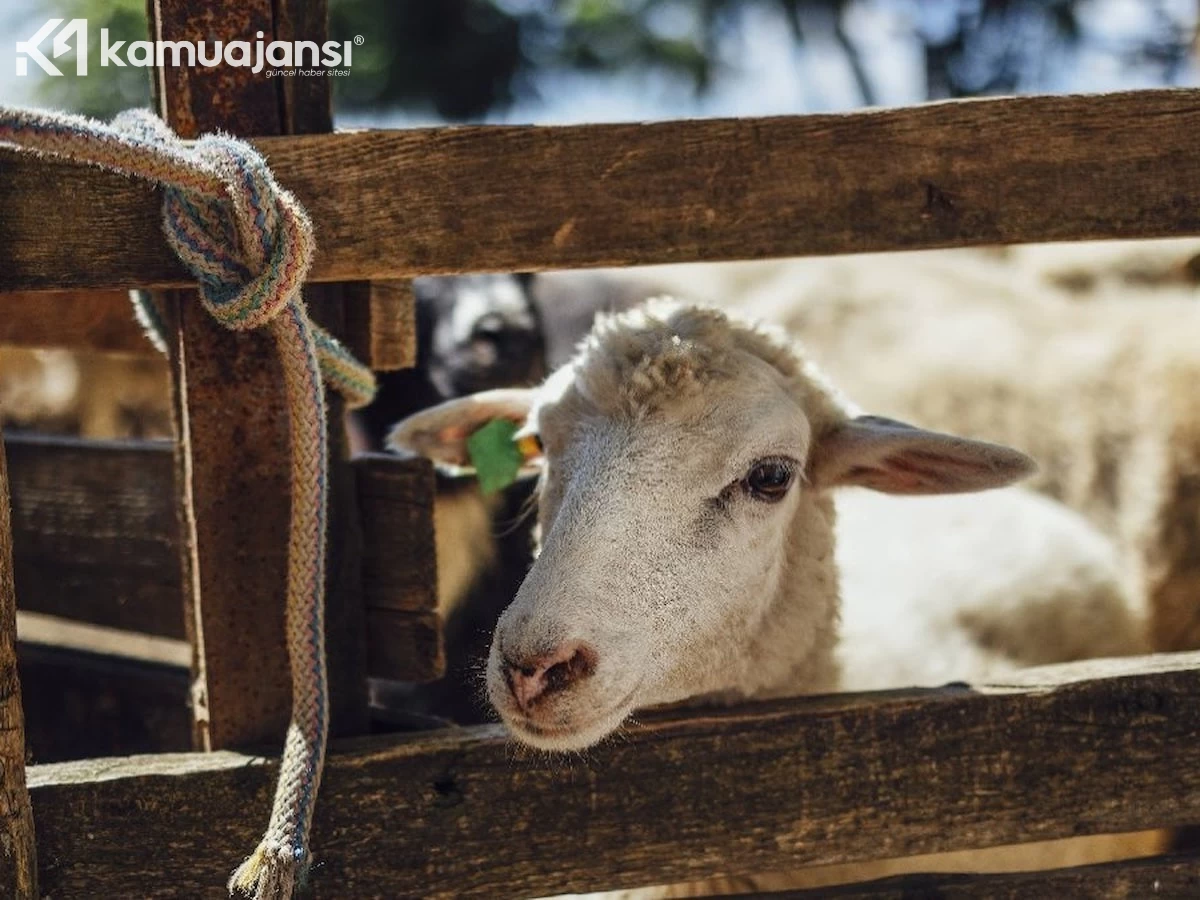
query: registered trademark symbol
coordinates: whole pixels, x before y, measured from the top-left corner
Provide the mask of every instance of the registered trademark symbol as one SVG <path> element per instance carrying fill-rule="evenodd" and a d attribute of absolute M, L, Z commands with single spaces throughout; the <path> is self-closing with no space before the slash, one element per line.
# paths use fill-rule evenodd
<path fill-rule="evenodd" d="M 360 46 L 365 43 L 365 37 L 362 35 L 356 35 L 353 40 L 355 45 Z"/>

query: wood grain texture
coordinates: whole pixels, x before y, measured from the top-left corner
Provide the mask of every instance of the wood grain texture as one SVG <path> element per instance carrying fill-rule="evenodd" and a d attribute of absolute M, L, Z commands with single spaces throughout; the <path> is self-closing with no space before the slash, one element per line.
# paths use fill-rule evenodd
<path fill-rule="evenodd" d="M 287 415 L 278 360 L 270 336 L 258 333 L 231 333 L 215 323 L 188 292 L 177 292 L 175 312 L 179 326 L 172 344 L 177 423 L 185 424 L 178 434 L 175 484 L 178 492 L 184 620 L 194 647 L 204 647 L 195 657 L 197 747 L 206 749 L 281 740 L 288 723 L 291 693 L 284 639 L 284 613 L 290 480 Z"/>
<path fill-rule="evenodd" d="M 281 183 L 296 193 L 315 220 L 319 248 L 312 275 L 315 280 L 371 280 L 465 271 L 508 271 L 909 249 L 1034 241 L 1165 237 L 1200 233 L 1200 167 L 1191 138 L 1200 128 L 1200 89 L 1171 89 L 1082 96 L 963 100 L 907 108 L 805 116 L 547 127 L 513 126 L 460 127 L 266 139 L 260 141 Z M 181 271 L 161 241 L 152 191 L 114 175 L 0 154 L 0 196 L 7 213 L 0 225 L 0 290 L 182 284 Z M 62 214 L 65 200 L 78 214 Z"/>
<path fill-rule="evenodd" d="M 1028 900 L 1040 897 L 1052 897 L 1058 900 L 1137 900 L 1151 897 L 1190 900 L 1200 895 L 1200 854 L 1179 854 L 1040 872 L 1020 872 L 996 874 L 939 874 L 905 875 L 862 884 L 797 891 L 728 895 L 725 900 L 860 900 L 921 900 L 926 897 L 941 900 Z"/>
<path fill-rule="evenodd" d="M 172 342 L 178 453 L 176 482 L 182 529 L 185 619 L 194 648 L 196 747 L 204 749 L 282 742 L 290 718 L 291 692 L 284 624 L 290 496 L 289 427 L 282 371 L 271 336 L 265 331 L 233 334 L 213 320 L 190 291 L 172 295 L 176 328 Z M 158 112 L 180 136 L 191 139 L 217 128 L 237 136 L 281 134 L 287 130 L 280 80 L 258 78 L 249 69 L 168 66 L 155 70 Z M 180 0 L 151 0 L 151 27 L 161 40 L 201 40 L 215 28 L 232 34 L 276 33 L 274 0 L 215 0 L 201 4 Z"/>
<path fill-rule="evenodd" d="M 417 363 L 417 342 L 415 312 L 415 299 L 410 279 L 386 281 L 358 282 L 348 286 L 353 292 L 346 306 L 346 344 L 358 359 L 365 361 L 374 371 L 391 371 L 414 367 Z"/>
<path fill-rule="evenodd" d="M 417 612 L 434 611 L 437 605 L 437 579 L 433 509 L 435 483 L 432 464 L 422 457 L 371 453 L 361 455 L 355 460 L 365 537 L 363 577 L 368 607 Z"/>
<path fill-rule="evenodd" d="M 334 747 L 326 773 L 312 842 L 321 849 L 312 878 L 313 897 L 519 897 L 731 875 L 1200 822 L 1200 760 L 1193 747 L 1200 719 L 1199 653 L 1121 662 L 1109 680 L 1080 680 L 1105 668 L 1054 667 L 1024 676 L 1024 685 L 1004 684 L 987 693 L 962 688 L 804 699 L 692 714 L 648 713 L 622 738 L 580 756 L 553 757 L 516 750 L 496 726 L 357 741 Z M 255 758 L 226 754 L 111 760 L 30 769 L 45 892 L 58 896 L 220 897 L 223 886 L 222 859 L 245 844 L 269 802 L 274 765 Z M 125 851 L 130 841 L 170 834 L 153 855 L 132 857 Z"/>
<path fill-rule="evenodd" d="M 287 80 L 257 77 L 247 69 L 225 65 L 210 67 L 168 65 L 154 70 L 156 96 L 160 110 L 180 136 L 190 139 L 221 127 L 238 136 L 247 136 L 284 133 L 286 129 L 278 81 Z M 258 30 L 268 35 L 274 34 L 276 20 L 272 3 L 255 0 L 244 2 L 213 0 L 197 3 L 186 0 L 147 0 L 152 39 L 196 42 L 211 40 L 215 34 L 239 35 L 251 40 Z"/>
<path fill-rule="evenodd" d="M 355 472 L 351 464 L 345 402 L 335 391 L 326 390 L 326 431 L 329 460 L 329 493 L 327 507 L 325 615 L 326 659 L 329 680 L 331 712 L 330 727 L 333 736 L 350 736 L 369 732 L 367 623 L 364 589 L 364 525 L 361 514 Z M 352 293 L 342 284 L 309 285 L 304 293 L 313 319 L 336 336 L 345 335 L 347 307 L 353 302 Z M 313 3 L 323 10 L 324 3 Z"/>
<path fill-rule="evenodd" d="M 7 469 L 4 442 L 0 438 L 0 895 L 18 900 L 35 900 L 39 897 L 34 827 L 29 795 L 26 786 L 26 734 L 16 648 L 16 611 Z"/>
<path fill-rule="evenodd" d="M 25 708 L 28 752 L 33 762 L 44 763 L 95 757 L 187 751 L 191 746 L 192 716 L 189 708 L 190 676 L 188 668 L 20 640 L 17 650 L 22 677 L 22 696 Z"/>
<path fill-rule="evenodd" d="M 0 293 L 0 345 L 32 347 L 55 347 L 147 355 L 157 353 L 135 320 L 127 291 L 67 291 L 48 294 Z"/>
<path fill-rule="evenodd" d="M 179 639 L 184 637 L 179 526 L 173 504 L 174 484 L 172 450 L 169 444 L 148 442 L 105 442 L 13 436 L 9 440 L 13 512 L 12 518 L 15 570 L 21 608 L 110 627 Z"/>
<path fill-rule="evenodd" d="M 180 601 L 183 589 L 179 527 L 174 506 L 174 465 L 170 445 L 147 441 L 104 442 L 11 435 L 9 439 L 13 504 L 13 536 L 16 577 L 21 608 L 99 625 L 179 639 L 186 635 Z M 407 653 L 424 648 L 404 666 L 421 681 L 437 671 L 438 645 L 427 633 L 429 620 L 420 617 L 436 608 L 436 562 L 432 527 L 433 473 L 427 459 L 375 454 L 356 458 L 348 469 L 360 509 L 364 559 L 352 574 L 362 578 L 363 603 L 368 607 L 418 616 L 411 620 L 419 633 L 402 639 Z M 358 652 L 362 660 L 389 656 L 376 636 L 370 655 L 362 644 Z M 411 621 L 403 615 L 389 619 L 388 633 L 396 637 L 400 623 Z M 330 568 L 351 577 L 342 561 L 333 560 Z M 341 535 L 353 524 L 337 522 L 330 531 Z"/>
<path fill-rule="evenodd" d="M 443 676 L 446 664 L 443 645 L 441 621 L 437 613 L 413 613 L 390 609 L 372 608 L 367 610 L 367 662 L 370 675 L 377 678 L 410 682 L 429 682 Z"/>

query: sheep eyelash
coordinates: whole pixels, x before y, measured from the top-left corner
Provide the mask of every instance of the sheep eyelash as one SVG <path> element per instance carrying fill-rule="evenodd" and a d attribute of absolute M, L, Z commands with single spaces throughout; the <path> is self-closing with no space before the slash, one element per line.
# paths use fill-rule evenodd
<path fill-rule="evenodd" d="M 800 461 L 788 456 L 779 455 L 756 458 L 739 476 L 724 487 L 717 496 L 709 498 L 704 502 L 713 511 L 728 514 L 736 500 L 747 495 L 746 481 L 750 471 L 760 465 L 768 463 L 777 463 L 786 467 L 790 472 L 793 480 L 806 485 L 808 481 L 804 466 Z"/>

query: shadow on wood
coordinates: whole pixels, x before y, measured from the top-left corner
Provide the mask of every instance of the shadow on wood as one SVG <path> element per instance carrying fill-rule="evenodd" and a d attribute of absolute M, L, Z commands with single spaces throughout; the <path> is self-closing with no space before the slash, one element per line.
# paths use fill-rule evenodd
<path fill-rule="evenodd" d="M 367 739 L 336 745 L 329 761 L 313 838 L 320 852 L 312 877 L 314 896 L 512 897 L 662 883 L 1058 838 L 1174 826 L 1200 820 L 1200 761 L 1193 749 L 1200 723 L 1200 687 L 1193 671 L 1200 653 L 1034 669 L 1015 682 L 974 691 L 965 688 L 812 698 L 691 714 L 649 713 L 621 739 L 579 756 L 562 758 L 519 751 L 496 726 L 438 732 L 424 737 Z M 45 892 L 66 896 L 221 897 L 228 860 L 243 850 L 269 805 L 275 765 L 255 757 L 223 753 L 95 761 L 30 769 Z M 140 840 L 156 843 L 155 854 L 131 858 L 123 848 Z"/>

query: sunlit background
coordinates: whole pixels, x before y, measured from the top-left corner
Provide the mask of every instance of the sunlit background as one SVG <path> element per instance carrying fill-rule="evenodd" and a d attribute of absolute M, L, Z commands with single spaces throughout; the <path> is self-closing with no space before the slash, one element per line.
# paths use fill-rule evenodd
<path fill-rule="evenodd" d="M 1198 3 L 1190 0 L 783 0 L 330 0 L 332 36 L 343 41 L 361 35 L 349 77 L 335 80 L 338 124 L 389 126 L 446 122 L 584 122 L 693 116 L 785 114 L 988 94 L 1088 92 L 1130 87 L 1197 84 L 1195 45 Z M 146 38 L 145 0 L 7 0 L 0 12 L 0 94 L 6 101 L 52 105 L 101 116 L 150 101 L 147 69 L 93 66 L 87 77 L 47 77 L 35 69 L 26 78 L 15 77 L 14 45 L 51 17 L 89 19 L 89 38 L 98 45 L 100 28 L 108 28 L 113 39 L 138 40 Z"/>

